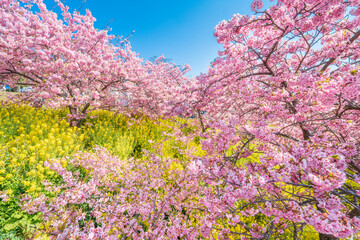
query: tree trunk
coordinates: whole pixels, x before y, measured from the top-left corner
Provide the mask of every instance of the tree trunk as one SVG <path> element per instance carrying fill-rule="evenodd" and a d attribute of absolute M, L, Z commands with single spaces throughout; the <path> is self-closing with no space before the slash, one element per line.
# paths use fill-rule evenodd
<path fill-rule="evenodd" d="M 339 239 L 331 235 L 319 233 L 319 240 L 337 240 Z"/>

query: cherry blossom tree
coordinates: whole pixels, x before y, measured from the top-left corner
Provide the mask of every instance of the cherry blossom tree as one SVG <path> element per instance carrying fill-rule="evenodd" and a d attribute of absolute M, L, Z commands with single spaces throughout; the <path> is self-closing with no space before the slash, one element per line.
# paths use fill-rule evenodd
<path fill-rule="evenodd" d="M 110 43 L 115 38 L 103 30 L 97 30 L 94 26 L 95 19 L 88 10 L 84 16 L 77 12 L 69 13 L 68 8 L 61 3 L 57 2 L 62 14 L 62 19 L 59 19 L 57 14 L 47 9 L 43 1 L 1 1 L 0 13 L 1 17 L 0 32 L 0 70 L 2 82 L 11 86 L 20 85 L 32 86 L 33 91 L 22 96 L 21 100 L 36 101 L 42 99 L 48 102 L 48 106 L 59 107 L 68 107 L 70 112 L 70 121 L 77 125 L 79 119 L 83 117 L 91 106 L 95 107 L 112 105 L 116 102 L 115 95 L 108 93 L 114 88 L 120 91 L 123 83 L 127 80 L 137 79 L 134 73 L 139 70 L 141 61 L 131 50 L 129 44 L 122 47 L 117 47 Z M 39 12 L 33 9 L 35 4 Z"/>
<path fill-rule="evenodd" d="M 36 102 L 43 100 L 49 107 L 67 107 L 69 111 L 69 120 L 74 125 L 80 125 L 82 119 L 90 109 L 99 108 L 119 108 L 126 107 L 136 111 L 148 112 L 153 108 L 146 103 L 156 104 L 159 112 L 168 112 L 162 108 L 171 108 L 171 104 L 160 104 L 170 98 L 165 94 L 161 94 L 162 87 L 165 83 L 186 81 L 185 72 L 175 65 L 157 62 L 157 63 L 144 62 L 137 54 L 132 51 L 129 43 L 118 39 L 104 30 L 99 30 L 94 27 L 95 19 L 88 10 L 84 16 L 75 11 L 71 14 L 68 7 L 57 1 L 62 17 L 47 9 L 43 1 L 21 1 L 9 0 L 0 2 L 0 75 L 1 83 L 13 87 L 19 85 L 31 86 L 33 91 L 15 96 L 23 101 Z M 182 89 L 178 85 L 167 84 L 170 93 L 180 92 L 174 88 Z"/>
<path fill-rule="evenodd" d="M 147 61 L 143 64 L 146 69 L 146 75 L 137 88 L 132 87 L 137 90 L 133 92 L 131 101 L 132 109 L 141 109 L 142 112 L 149 116 L 153 116 L 157 117 L 162 116 L 170 117 L 176 115 L 188 116 L 194 113 L 193 104 L 198 98 L 197 84 L 196 79 L 186 77 L 185 74 L 191 70 L 189 65 L 179 66 L 176 65 L 172 62 L 165 61 L 164 55 L 152 61 Z"/>
<path fill-rule="evenodd" d="M 216 198 L 209 195 L 207 201 L 213 203 L 209 210 L 227 222 L 220 228 L 237 237 L 267 239 L 271 236 L 281 237 L 286 229 L 291 230 L 293 239 L 298 239 L 303 228 L 310 225 L 319 233 L 320 239 L 332 239 L 348 237 L 360 231 L 360 161 L 359 157 L 360 121 L 360 2 L 356 0 L 332 0 L 328 1 L 308 0 L 279 0 L 268 9 L 262 10 L 262 0 L 255 0 L 251 6 L 255 14 L 251 16 L 236 14 L 228 21 L 222 21 L 215 27 L 215 35 L 224 48 L 209 69 L 208 74 L 198 76 L 201 97 L 193 108 L 207 111 L 204 120 L 203 146 L 209 154 L 201 160 L 201 167 L 208 178 L 209 183 L 218 189 Z M 253 221 L 246 221 L 247 217 L 262 218 L 262 225 Z"/>

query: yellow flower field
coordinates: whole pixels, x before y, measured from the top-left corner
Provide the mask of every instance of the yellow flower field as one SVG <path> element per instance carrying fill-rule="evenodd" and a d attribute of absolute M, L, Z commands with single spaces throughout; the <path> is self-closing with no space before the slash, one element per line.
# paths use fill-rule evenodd
<path fill-rule="evenodd" d="M 43 181 L 59 181 L 58 176 L 54 171 L 44 166 L 44 162 L 54 159 L 62 159 L 67 156 L 71 156 L 78 151 L 92 151 L 96 145 L 107 148 L 111 153 L 118 155 L 122 159 L 131 157 L 142 158 L 143 150 L 156 151 L 153 147 L 158 143 L 162 142 L 162 156 L 167 157 L 183 158 L 178 149 L 186 148 L 164 133 L 171 133 L 171 128 L 174 124 L 169 121 L 161 120 L 153 120 L 138 117 L 130 118 L 126 116 L 103 110 L 92 111 L 81 128 L 70 127 L 66 119 L 67 110 L 37 109 L 27 106 L 12 105 L 7 107 L 0 107 L 0 193 L 6 193 L 10 198 L 5 202 L 0 202 L 0 228 L 4 232 L 22 232 L 31 231 L 31 226 L 40 222 L 38 215 L 30 216 L 21 211 L 18 205 L 20 194 L 27 194 L 33 196 L 38 196 L 43 193 L 50 194 L 44 190 Z M 197 148 L 200 155 L 202 150 L 194 143 L 190 143 L 188 148 Z M 66 167 L 67 161 L 61 160 L 61 164 Z M 173 166 L 180 169 L 182 166 Z M 0 240 L 2 235 L 0 230 Z"/>

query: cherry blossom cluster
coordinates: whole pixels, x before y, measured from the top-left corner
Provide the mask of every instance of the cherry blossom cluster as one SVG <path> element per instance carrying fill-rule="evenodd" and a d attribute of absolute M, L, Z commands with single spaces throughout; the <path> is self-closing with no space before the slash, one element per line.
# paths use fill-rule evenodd
<path fill-rule="evenodd" d="M 359 151 L 360 143 L 360 66 L 360 18 L 359 1 L 318 1 L 314 0 L 286 1 L 279 0 L 268 9 L 260 11 L 263 2 L 255 0 L 252 7 L 255 12 L 253 16 L 234 15 L 231 20 L 221 22 L 215 29 L 215 35 L 224 48 L 206 73 L 197 77 L 201 92 L 194 108 L 204 110 L 208 113 L 202 117 L 205 128 L 202 144 L 209 154 L 201 159 L 204 172 L 215 187 L 220 185 L 217 200 L 208 199 L 216 204 L 209 209 L 222 208 L 223 219 L 227 219 L 228 224 L 238 225 L 242 231 L 227 229 L 237 236 L 260 238 L 268 238 L 284 231 L 284 221 L 295 239 L 306 224 L 311 226 L 320 233 L 320 239 L 344 238 L 360 231 L 359 183 L 360 167 Z M 261 216 L 265 222 L 262 226 L 238 220 L 238 216 L 250 215 Z M 228 219 L 237 219 L 233 223 Z"/>
<path fill-rule="evenodd" d="M 201 198 L 209 189 L 198 184 L 198 179 L 195 171 L 196 167 L 172 167 L 183 165 L 175 159 L 164 159 L 153 154 L 148 161 L 131 159 L 124 160 L 112 155 L 104 148 L 97 148 L 95 153 L 79 153 L 67 160 L 72 167 L 71 171 L 63 168 L 59 161 L 46 162 L 46 165 L 58 173 L 61 178 L 61 184 L 44 183 L 48 191 L 56 194 L 56 196 L 47 197 L 43 195 L 37 198 L 32 198 L 28 196 L 23 199 L 23 207 L 28 213 L 33 214 L 40 211 L 43 215 L 44 223 L 34 234 L 39 235 L 45 233 L 58 239 L 112 239 L 116 238 L 149 239 L 174 239 L 180 238 L 195 239 L 200 235 L 207 237 L 211 232 L 212 220 L 205 214 Z"/>
<path fill-rule="evenodd" d="M 76 11 L 70 13 L 69 8 L 59 1 L 56 1 L 61 13 L 61 16 L 48 9 L 43 1 L 33 0 L 27 1 L 8 0 L 0 2 L 0 82 L 12 87 L 19 86 L 31 86 L 33 90 L 16 97 L 23 101 L 36 102 L 42 101 L 51 107 L 67 107 L 69 111 L 69 120 L 74 125 L 79 125 L 89 110 L 97 108 L 114 108 L 123 110 L 127 109 L 132 111 L 153 112 L 157 114 L 168 114 L 176 108 L 180 109 L 175 102 L 184 102 L 186 98 L 178 92 L 193 90 L 194 81 L 183 76 L 187 71 L 182 71 L 174 64 L 164 63 L 159 60 L 155 63 L 145 62 L 132 50 L 129 42 L 110 34 L 108 30 L 99 30 L 94 27 L 95 19 L 87 9 L 85 16 Z M 186 65 L 184 69 L 191 69 Z"/>

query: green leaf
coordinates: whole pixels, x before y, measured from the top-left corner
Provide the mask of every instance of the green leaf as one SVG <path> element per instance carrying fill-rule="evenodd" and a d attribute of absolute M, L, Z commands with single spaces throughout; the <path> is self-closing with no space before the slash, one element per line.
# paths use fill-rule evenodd
<path fill-rule="evenodd" d="M 9 231 L 10 231 L 16 228 L 18 225 L 17 223 L 8 223 L 10 224 L 6 224 L 4 227 L 4 230 Z"/>
<path fill-rule="evenodd" d="M 23 217 L 23 213 L 21 212 L 17 212 L 11 216 L 12 218 L 19 219 Z"/>

